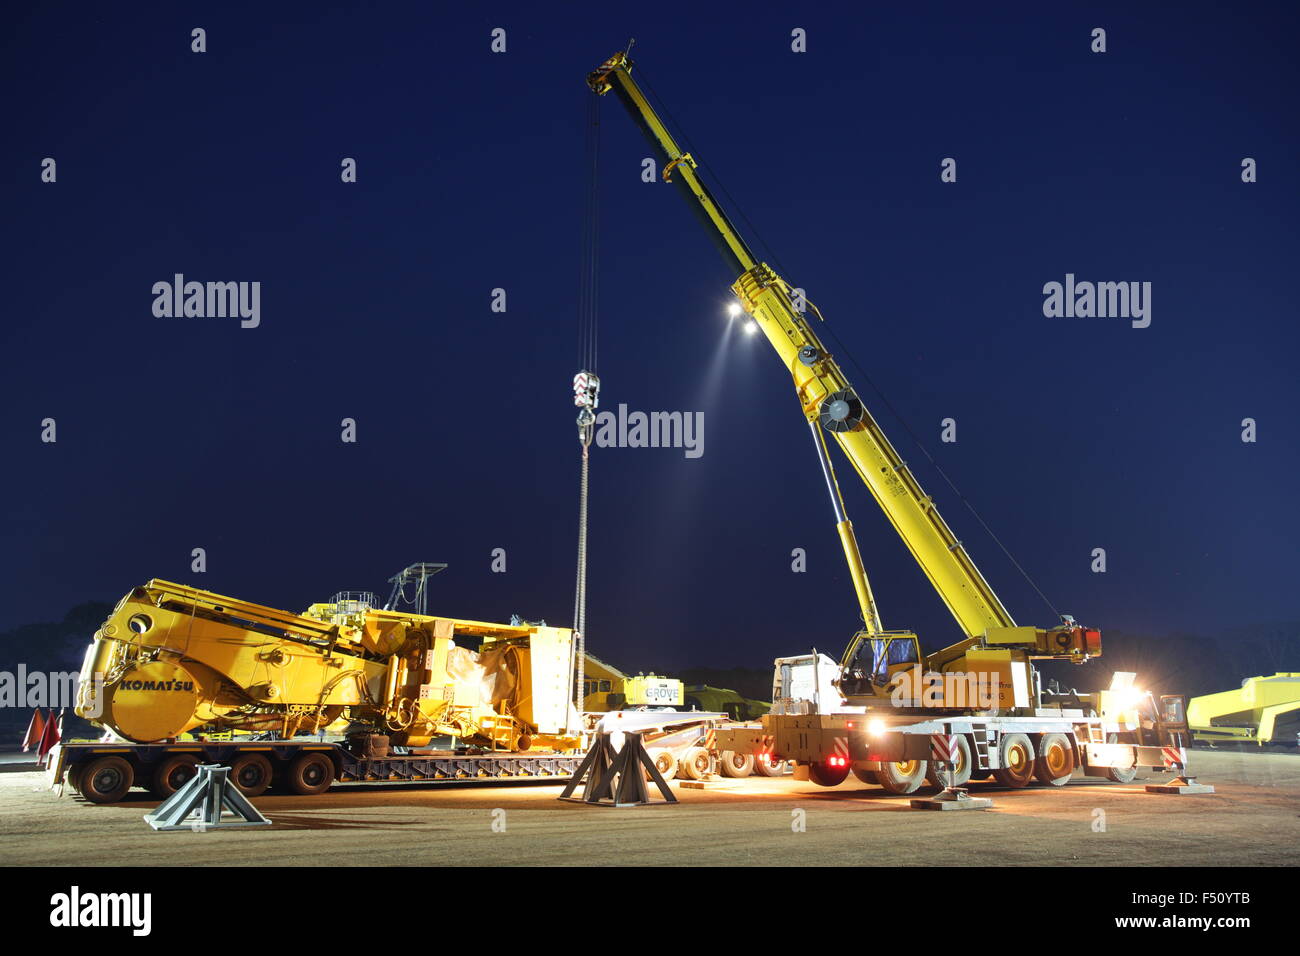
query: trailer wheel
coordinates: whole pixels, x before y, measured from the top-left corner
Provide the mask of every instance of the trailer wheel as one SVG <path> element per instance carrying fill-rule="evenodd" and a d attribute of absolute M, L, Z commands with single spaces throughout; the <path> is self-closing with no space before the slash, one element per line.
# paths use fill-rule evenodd
<path fill-rule="evenodd" d="M 335 775 L 335 769 L 332 760 L 322 752 L 308 752 L 300 755 L 292 761 L 286 772 L 285 781 L 287 788 L 294 793 L 301 795 L 315 795 L 325 792 L 332 785 Z"/>
<path fill-rule="evenodd" d="M 270 760 L 260 753 L 245 753 L 240 755 L 231 763 L 229 778 L 246 797 L 254 797 L 262 795 L 271 784 L 273 771 Z"/>
<path fill-rule="evenodd" d="M 761 777 L 775 777 L 787 775 L 789 768 L 788 760 L 773 761 L 771 755 L 766 753 L 756 756 L 754 764 L 754 771 Z"/>
<path fill-rule="evenodd" d="M 666 781 L 672 780 L 676 775 L 678 767 L 677 761 L 672 752 L 666 749 L 653 749 L 648 751 L 648 755 L 662 778 Z M 648 781 L 650 777 L 647 771 L 645 775 Z"/>
<path fill-rule="evenodd" d="M 1034 766 L 1034 776 L 1039 782 L 1052 786 L 1064 786 L 1069 780 L 1074 768 L 1074 755 L 1072 746 L 1064 734 L 1057 733 L 1043 734 L 1039 743 L 1037 756 Z"/>
<path fill-rule="evenodd" d="M 877 781 L 884 790 L 895 795 L 904 795 L 912 793 L 919 789 L 926 777 L 928 761 L 922 760 L 882 763 L 880 768 L 876 773 Z"/>
<path fill-rule="evenodd" d="M 962 733 L 955 736 L 957 746 L 956 763 L 952 786 L 959 787 L 964 785 L 971 779 L 971 752 L 968 738 Z M 931 786 L 942 789 L 947 787 L 950 774 L 944 766 L 934 761 L 929 761 L 926 773 L 926 780 Z"/>
<path fill-rule="evenodd" d="M 197 758 L 190 754 L 174 754 L 165 758 L 154 768 L 148 788 L 152 795 L 161 800 L 166 800 L 178 791 L 196 774 Z"/>
<path fill-rule="evenodd" d="M 875 771 L 854 768 L 852 771 L 854 777 L 864 784 L 873 785 L 879 785 L 879 777 Z"/>
<path fill-rule="evenodd" d="M 733 751 L 726 751 L 721 754 L 719 762 L 721 771 L 724 776 L 734 778 L 744 778 L 750 776 L 754 768 L 754 755 L 750 753 L 741 754 Z"/>
<path fill-rule="evenodd" d="M 1025 787 L 1033 776 L 1035 763 L 1035 753 L 1032 743 L 1026 735 L 1018 733 L 1003 734 L 999 742 L 1000 767 L 992 772 L 994 777 L 1001 786 L 1016 789 Z"/>
<path fill-rule="evenodd" d="M 708 751 L 700 747 L 690 747 L 681 759 L 680 768 L 687 778 L 693 780 L 702 780 L 709 774 L 711 761 Z"/>
<path fill-rule="evenodd" d="M 837 786 L 847 778 L 849 771 L 847 760 L 843 765 L 831 767 L 824 761 L 810 763 L 808 768 L 810 781 L 820 786 L 827 787 Z"/>
<path fill-rule="evenodd" d="M 81 793 L 84 798 L 93 803 L 100 804 L 117 802 L 122 799 L 134 784 L 134 769 L 128 761 L 121 757 L 113 755 L 105 755 L 94 760 L 85 766 L 80 775 Z"/>

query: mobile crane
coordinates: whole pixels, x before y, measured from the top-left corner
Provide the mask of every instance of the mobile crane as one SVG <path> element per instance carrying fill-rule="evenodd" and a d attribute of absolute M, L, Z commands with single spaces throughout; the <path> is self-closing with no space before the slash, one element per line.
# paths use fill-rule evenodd
<path fill-rule="evenodd" d="M 1082 663 L 1101 654 L 1100 632 L 1064 616 L 1058 624 L 1044 628 L 1017 625 L 887 437 L 795 301 L 795 287 L 757 257 L 699 176 L 697 159 L 681 147 L 634 78 L 629 51 L 621 51 L 586 76 L 587 85 L 599 97 L 613 92 L 662 159 L 662 180 L 675 186 L 705 226 L 735 278 L 731 286 L 739 307 L 756 324 L 788 370 L 820 464 L 863 623 L 841 656 L 838 689 L 847 702 L 846 713 L 775 713 L 764 716 L 761 731 L 718 730 L 717 749 L 734 753 L 754 752 L 760 760 L 793 760 L 796 776 L 824 786 L 836 786 L 850 774 L 897 794 L 908 793 L 937 778 L 929 763 L 932 736 L 955 738 L 954 783 L 992 774 L 1004 786 L 1021 787 L 1033 779 L 1060 786 L 1076 768 L 1124 782 L 1139 768 L 1185 766 L 1183 708 L 1177 698 L 1154 710 L 1162 719 L 1147 728 L 1137 710 L 1144 696 L 1127 686 L 1091 695 L 1045 695 L 1032 662 L 1045 659 Z M 827 447 L 827 433 L 841 449 L 956 620 L 964 636 L 956 643 L 925 656 L 915 632 L 885 629 L 868 580 Z"/>

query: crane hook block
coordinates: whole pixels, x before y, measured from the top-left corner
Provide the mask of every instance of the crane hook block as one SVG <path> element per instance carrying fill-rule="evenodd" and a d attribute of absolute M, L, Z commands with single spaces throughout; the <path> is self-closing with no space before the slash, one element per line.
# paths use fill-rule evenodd
<path fill-rule="evenodd" d="M 851 431 L 864 419 L 864 408 L 861 401 L 852 389 L 844 389 L 832 393 L 823 400 L 819 409 L 820 424 L 829 431 L 834 433 Z"/>
<path fill-rule="evenodd" d="M 574 403 L 577 407 L 593 410 L 598 407 L 598 396 L 600 385 L 600 380 L 594 373 L 584 370 L 576 374 L 573 379 Z"/>

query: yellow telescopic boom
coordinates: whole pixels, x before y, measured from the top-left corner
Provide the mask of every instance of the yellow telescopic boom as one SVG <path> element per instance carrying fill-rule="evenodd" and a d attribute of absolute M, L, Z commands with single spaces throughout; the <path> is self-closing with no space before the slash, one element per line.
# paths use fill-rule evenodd
<path fill-rule="evenodd" d="M 632 76 L 632 63 L 626 53 L 617 53 L 588 76 L 588 84 L 598 95 L 614 91 L 643 131 L 667 158 L 662 177 L 680 188 L 708 226 L 726 258 L 739 274 L 732 287 L 742 307 L 755 321 L 792 376 L 801 407 L 812 428 L 836 514 L 837 524 L 868 633 L 881 631 L 881 624 L 824 447 L 821 428 L 831 433 L 969 639 L 984 638 L 989 630 L 1015 629 L 1015 622 L 902 460 L 794 302 L 792 286 L 756 257 L 696 174 L 696 160 L 680 148 Z"/>

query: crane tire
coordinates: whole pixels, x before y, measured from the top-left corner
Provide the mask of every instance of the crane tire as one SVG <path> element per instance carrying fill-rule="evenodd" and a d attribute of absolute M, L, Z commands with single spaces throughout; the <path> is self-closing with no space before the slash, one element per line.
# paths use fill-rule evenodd
<path fill-rule="evenodd" d="M 1043 734 L 1038 744 L 1034 767 L 1034 776 L 1040 783 L 1057 787 L 1063 786 L 1069 781 L 1075 765 L 1073 747 L 1065 735 L 1060 733 Z"/>
<path fill-rule="evenodd" d="M 884 790 L 893 795 L 906 795 L 914 792 L 922 786 L 926 777 L 928 762 L 924 759 L 899 762 L 882 762 L 880 769 L 876 771 L 877 781 Z"/>
<path fill-rule="evenodd" d="M 1033 777 L 1035 762 L 1035 754 L 1032 742 L 1025 734 L 1011 733 L 1002 736 L 998 743 L 1001 766 L 993 771 L 993 775 L 998 784 L 1008 788 L 1017 789 L 1025 787 Z"/>
<path fill-rule="evenodd" d="M 148 788 L 151 794 L 160 800 L 165 800 L 172 796 L 195 776 L 198 759 L 191 754 L 175 754 L 165 757 L 154 767 Z"/>
<path fill-rule="evenodd" d="M 752 753 L 741 754 L 733 751 L 725 751 L 720 755 L 719 762 L 722 775 L 731 778 L 744 778 L 750 776 L 754 768 L 755 759 Z"/>
<path fill-rule="evenodd" d="M 955 738 L 957 745 L 957 756 L 955 772 L 952 785 L 956 787 L 963 787 L 971 778 L 971 768 L 972 764 L 971 751 L 969 740 L 964 734 L 956 734 Z M 931 786 L 941 789 L 948 787 L 949 773 L 944 766 L 934 761 L 929 761 L 926 773 L 926 780 Z"/>
<path fill-rule="evenodd" d="M 113 803 L 121 800 L 134 784 L 135 771 L 131 764 L 122 757 L 114 755 L 104 755 L 92 761 L 84 767 L 79 778 L 81 795 L 90 802 L 98 804 Z"/>
<path fill-rule="evenodd" d="M 1107 769 L 1107 778 L 1112 782 L 1122 784 L 1127 784 L 1133 782 L 1137 773 L 1137 767 L 1121 768 L 1111 767 Z M 1118 743 L 1119 741 L 1117 734 L 1107 734 L 1107 743 Z"/>
<path fill-rule="evenodd" d="M 823 761 L 809 764 L 808 771 L 810 781 L 822 787 L 833 787 L 839 785 L 847 778 L 849 771 L 847 763 L 842 766 L 830 767 Z"/>
<path fill-rule="evenodd" d="M 876 771 L 854 768 L 852 771 L 854 777 L 864 784 L 873 785 L 879 785 L 879 778 Z"/>
<path fill-rule="evenodd" d="M 300 754 L 291 762 L 285 774 L 285 785 L 293 793 L 307 796 L 316 795 L 327 791 L 334 781 L 335 771 L 333 762 L 324 752 L 313 751 Z"/>

